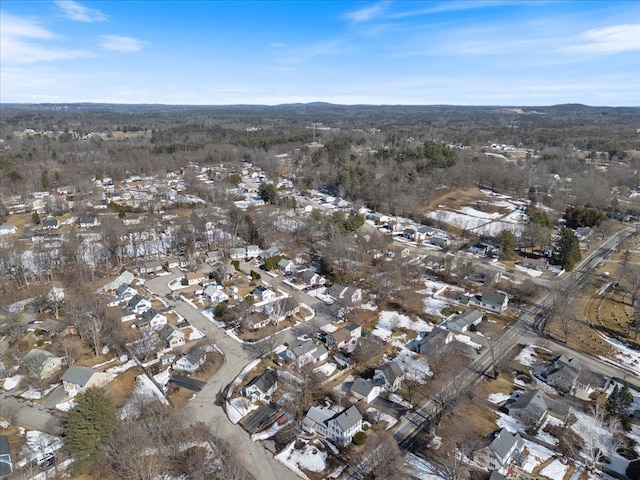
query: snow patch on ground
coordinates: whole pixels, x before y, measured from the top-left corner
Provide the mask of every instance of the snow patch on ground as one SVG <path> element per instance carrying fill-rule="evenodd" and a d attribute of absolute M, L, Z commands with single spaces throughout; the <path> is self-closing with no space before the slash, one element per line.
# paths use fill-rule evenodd
<path fill-rule="evenodd" d="M 425 358 L 405 348 L 401 350 L 395 358 L 394 361 L 398 363 L 406 375 L 406 379 L 414 381 L 421 384 L 425 384 L 427 379 L 433 376 L 428 363 Z"/>
<path fill-rule="evenodd" d="M 30 400 L 40 400 L 43 396 L 39 389 L 31 389 L 27 390 L 20 395 L 22 398 Z M 51 391 L 55 389 L 59 385 L 50 385 L 44 389 L 44 396 L 46 397 Z"/>
<path fill-rule="evenodd" d="M 156 399 L 167 406 L 168 403 L 163 394 L 153 382 L 146 374 L 141 374 L 136 377 L 137 381 L 136 387 L 123 408 L 120 415 L 121 419 L 136 417 L 140 413 L 139 406 L 150 403 Z"/>
<path fill-rule="evenodd" d="M 565 474 L 568 470 L 569 466 L 564 464 L 560 460 L 556 459 L 539 472 L 541 475 L 553 480 L 563 479 Z"/>
<path fill-rule="evenodd" d="M 555 455 L 555 453 L 547 448 L 537 444 L 528 440 L 524 440 L 528 455 L 522 466 L 522 470 L 528 473 L 532 473 L 534 469 Z"/>
<path fill-rule="evenodd" d="M 55 407 L 57 409 L 65 412 L 70 410 L 71 409 L 75 406 L 75 400 L 74 398 L 70 399 L 70 400 L 56 404 Z"/>
<path fill-rule="evenodd" d="M 337 364 L 329 362 L 313 369 L 313 373 L 321 373 L 326 376 L 329 376 L 334 373 L 337 368 Z"/>
<path fill-rule="evenodd" d="M 640 376 L 640 351 L 634 350 L 616 340 L 600 334 L 602 338 L 620 352 L 616 354 L 613 357 L 618 360 L 622 367 L 632 371 L 637 375 Z M 612 363 L 616 363 L 605 357 L 601 357 Z"/>
<path fill-rule="evenodd" d="M 326 452 L 319 450 L 316 446 L 308 444 L 301 450 L 294 450 L 295 441 L 293 442 L 279 454 L 274 457 L 304 479 L 309 479 L 302 471 L 303 470 L 314 472 L 322 472 L 326 467 L 326 460 L 328 456 Z"/>
<path fill-rule="evenodd" d="M 202 338 L 206 335 L 192 325 L 190 326 L 191 330 L 188 340 L 190 341 L 194 341 Z"/>
<path fill-rule="evenodd" d="M 412 453 L 407 453 L 404 460 L 403 469 L 406 474 L 411 475 L 422 480 L 449 480 L 449 477 L 444 473 L 440 471 L 430 463 Z"/>
<path fill-rule="evenodd" d="M 370 406 L 366 411 L 370 416 L 372 418 L 378 423 L 382 421 L 388 423 L 384 430 L 388 430 L 391 428 L 397 423 L 397 419 L 390 415 L 380 411 Z"/>
<path fill-rule="evenodd" d="M 359 308 L 365 310 L 376 311 L 378 308 L 378 306 L 370 302 L 366 303 L 359 306 Z"/>
<path fill-rule="evenodd" d="M 132 359 L 124 363 L 124 364 L 107 369 L 106 372 L 114 374 L 116 374 L 124 372 L 136 366 L 136 362 Z"/>
<path fill-rule="evenodd" d="M 376 327 L 372 333 L 377 336 L 386 340 L 392 335 L 393 331 L 401 328 L 418 332 L 430 331 L 434 326 L 420 319 L 412 321 L 410 317 L 391 311 L 382 311 L 379 315 L 379 320 Z"/>
<path fill-rule="evenodd" d="M 512 433 L 524 433 L 526 427 L 520 423 L 520 422 L 509 415 L 499 412 L 497 412 L 499 418 L 498 418 L 496 422 L 499 428 L 504 428 L 508 431 Z"/>
<path fill-rule="evenodd" d="M 226 411 L 229 419 L 233 424 L 237 424 L 242 418 L 252 411 L 258 408 L 259 406 L 251 402 L 249 398 L 243 397 L 238 397 L 227 401 Z"/>
<path fill-rule="evenodd" d="M 3 388 L 4 390 L 9 391 L 15 388 L 25 376 L 17 374 L 11 377 L 7 377 L 4 379 Z"/>
<path fill-rule="evenodd" d="M 19 467 L 23 467 L 28 463 L 35 460 L 43 459 L 46 454 L 53 453 L 62 447 L 63 441 L 58 437 L 36 430 L 31 430 L 26 432 L 26 441 L 20 452 L 20 460 L 16 463 Z"/>
<path fill-rule="evenodd" d="M 520 363 L 525 366 L 531 366 L 536 363 L 538 363 L 536 349 L 544 350 L 549 351 L 548 349 L 535 345 L 527 345 L 518 355 L 514 360 Z"/>
<path fill-rule="evenodd" d="M 458 335 L 454 335 L 455 339 L 460 342 L 465 344 L 477 350 L 481 349 L 482 345 L 472 341 L 470 337 L 468 335 L 460 334 L 456 334 Z"/>

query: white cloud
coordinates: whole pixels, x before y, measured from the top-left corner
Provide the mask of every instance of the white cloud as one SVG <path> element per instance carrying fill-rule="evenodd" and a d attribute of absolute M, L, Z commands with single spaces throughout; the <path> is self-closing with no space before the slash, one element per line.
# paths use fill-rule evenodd
<path fill-rule="evenodd" d="M 88 23 L 105 21 L 109 18 L 99 10 L 86 7 L 73 0 L 55 0 L 54 2 L 58 7 L 66 18 L 75 21 Z"/>
<path fill-rule="evenodd" d="M 600 28 L 589 29 L 581 35 L 581 38 L 585 43 L 568 46 L 560 50 L 569 53 L 582 53 L 611 54 L 637 50 L 640 50 L 640 23 L 634 24 L 626 24 L 616 25 Z"/>
<path fill-rule="evenodd" d="M 144 42 L 132 37 L 116 35 L 105 35 L 101 37 L 101 47 L 105 50 L 123 52 L 135 52 L 139 51 L 143 48 Z"/>
<path fill-rule="evenodd" d="M 61 37 L 46 29 L 35 19 L 17 16 L 3 12 L 0 16 L 0 52 L 3 62 L 3 67 L 15 64 L 29 64 L 41 62 L 51 62 L 61 60 L 66 60 L 88 56 L 91 52 L 81 49 L 70 49 L 51 45 L 49 41 L 60 39 Z"/>
<path fill-rule="evenodd" d="M 366 22 L 371 20 L 377 17 L 387 8 L 388 2 L 384 1 L 383 2 L 379 2 L 369 7 L 364 8 L 347 13 L 344 18 L 350 21 L 357 22 Z"/>
<path fill-rule="evenodd" d="M 287 45 L 285 43 L 279 42 L 273 42 L 268 45 L 271 48 L 283 48 Z"/>

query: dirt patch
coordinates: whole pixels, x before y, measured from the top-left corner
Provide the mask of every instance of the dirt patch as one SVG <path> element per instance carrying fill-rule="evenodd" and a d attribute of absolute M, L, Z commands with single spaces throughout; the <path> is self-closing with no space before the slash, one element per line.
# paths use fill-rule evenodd
<path fill-rule="evenodd" d="M 430 211 L 444 208 L 454 210 L 462 207 L 467 206 L 480 200 L 486 200 L 487 198 L 478 188 L 472 187 L 472 188 L 449 190 L 442 196 L 437 198 L 430 203 L 426 208 Z"/>
<path fill-rule="evenodd" d="M 135 377 L 141 373 L 137 367 L 134 367 L 122 373 L 118 374 L 114 380 L 108 384 L 107 389 L 116 407 L 121 408 L 125 403 L 127 398 L 131 393 L 135 387 Z"/>

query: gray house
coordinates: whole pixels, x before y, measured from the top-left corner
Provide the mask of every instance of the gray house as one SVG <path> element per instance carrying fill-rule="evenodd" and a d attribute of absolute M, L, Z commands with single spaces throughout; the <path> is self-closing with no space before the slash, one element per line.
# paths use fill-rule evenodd
<path fill-rule="evenodd" d="M 610 379 L 600 374 L 594 372 L 585 367 L 576 358 L 569 358 L 564 355 L 558 355 L 550 360 L 539 373 L 539 377 L 548 384 L 563 392 L 567 392 L 583 399 L 587 399 L 591 390 L 601 390 L 606 389 L 609 383 Z"/>
<path fill-rule="evenodd" d="M 525 443 L 518 433 L 512 433 L 503 428 L 496 433 L 490 445 L 476 452 L 475 459 L 479 463 L 492 470 L 505 471 L 509 465 L 514 464 L 521 465 L 526 458 L 524 454 Z"/>
<path fill-rule="evenodd" d="M 558 418 L 564 418 L 568 412 L 567 407 L 561 403 L 552 399 L 543 391 L 538 389 L 519 394 L 517 394 L 516 399 L 510 404 L 508 404 L 508 409 L 509 415 L 519 420 L 526 425 L 537 425 L 543 422 L 546 417 L 549 413 Z"/>
<path fill-rule="evenodd" d="M 386 390 L 390 392 L 394 392 L 399 389 L 403 379 L 404 381 L 405 374 L 401 367 L 395 362 L 390 362 L 383 365 L 379 368 L 375 370 L 373 380 L 382 386 Z"/>
<path fill-rule="evenodd" d="M 436 357 L 440 355 L 445 348 L 453 339 L 453 334 L 439 327 L 436 327 L 421 339 L 418 346 L 418 353 L 432 357 Z"/>

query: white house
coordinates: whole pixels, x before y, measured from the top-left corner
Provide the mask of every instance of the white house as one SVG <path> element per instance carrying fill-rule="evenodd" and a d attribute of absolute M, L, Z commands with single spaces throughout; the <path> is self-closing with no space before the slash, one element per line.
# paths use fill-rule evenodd
<path fill-rule="evenodd" d="M 379 368 L 375 369 L 373 378 L 374 382 L 378 383 L 381 387 L 390 392 L 394 392 L 400 388 L 401 384 L 405 377 L 405 373 L 397 362 L 390 362 L 383 365 Z"/>
<path fill-rule="evenodd" d="M 446 321 L 445 326 L 447 329 L 455 331 L 461 333 L 466 332 L 472 325 L 476 326 L 480 324 L 484 317 L 483 313 L 477 310 L 469 310 Z"/>
<path fill-rule="evenodd" d="M 277 374 L 272 370 L 267 370 L 262 374 L 252 379 L 246 386 L 242 388 L 242 396 L 251 397 L 257 400 L 264 401 L 272 395 L 277 390 Z"/>
<path fill-rule="evenodd" d="M 508 296 L 502 293 L 486 291 L 479 295 L 465 296 L 460 297 L 459 301 L 464 305 L 475 306 L 501 314 L 507 310 L 508 306 Z"/>
<path fill-rule="evenodd" d="M 277 268 L 281 271 L 285 273 L 294 273 L 298 270 L 297 269 L 296 265 L 290 260 L 286 259 L 281 259 L 277 264 Z"/>
<path fill-rule="evenodd" d="M 206 277 L 204 273 L 198 271 L 196 272 L 189 272 L 185 273 L 182 281 L 183 285 L 188 285 L 190 286 L 197 285 L 204 281 Z"/>
<path fill-rule="evenodd" d="M 286 350 L 285 354 L 287 358 L 295 362 L 297 367 L 301 368 L 305 365 L 311 363 L 320 363 L 328 358 L 328 350 L 322 345 L 316 344 L 311 340 L 304 342 L 299 341 L 294 343 Z"/>
<path fill-rule="evenodd" d="M 151 304 L 149 300 L 145 298 L 138 294 L 137 294 L 129 300 L 128 304 L 128 308 L 131 312 L 139 315 L 151 309 Z"/>
<path fill-rule="evenodd" d="M 245 257 L 246 250 L 243 248 L 231 248 L 230 251 L 230 259 L 234 260 L 243 260 Z"/>
<path fill-rule="evenodd" d="M 255 258 L 259 257 L 262 251 L 262 249 L 257 245 L 248 245 L 246 248 L 246 257 L 249 258 Z"/>
<path fill-rule="evenodd" d="M 138 294 L 138 291 L 132 287 L 128 284 L 121 284 L 116 290 L 117 295 L 124 301 L 130 301 L 134 296 Z"/>
<path fill-rule="evenodd" d="M 17 233 L 17 227 L 14 225 L 0 225 L 0 236 L 5 235 L 9 235 Z"/>
<path fill-rule="evenodd" d="M 354 405 L 338 412 L 328 407 L 312 407 L 308 412 L 303 421 L 303 425 L 321 434 L 342 446 L 346 446 L 350 443 L 357 432 L 362 430 L 362 416 Z"/>
<path fill-rule="evenodd" d="M 133 325 L 135 328 L 144 329 L 149 328 L 153 330 L 158 330 L 167 324 L 167 317 L 161 312 L 154 309 L 149 309 L 142 314 L 139 320 L 135 321 Z"/>
<path fill-rule="evenodd" d="M 350 393 L 355 397 L 363 400 L 367 403 L 371 403 L 373 400 L 379 396 L 381 390 L 380 387 L 373 382 L 362 378 L 357 378 L 354 382 L 351 387 Z"/>
<path fill-rule="evenodd" d="M 263 286 L 259 286 L 252 290 L 250 294 L 254 297 L 257 302 L 270 302 L 274 301 L 276 297 L 276 293 L 274 291 L 267 288 Z"/>
<path fill-rule="evenodd" d="M 223 289 L 213 284 L 211 284 L 204 288 L 203 295 L 204 297 L 211 302 L 212 306 L 215 306 L 222 302 L 229 300 L 229 296 L 225 293 Z"/>
<path fill-rule="evenodd" d="M 184 333 L 178 328 L 171 324 L 166 324 L 159 330 L 158 335 L 161 340 L 166 346 L 167 348 L 172 349 L 183 345 L 186 343 L 186 339 Z"/>
<path fill-rule="evenodd" d="M 174 370 L 178 370 L 185 371 L 189 373 L 192 373 L 199 369 L 204 363 L 206 361 L 207 353 L 203 348 L 197 347 L 192 349 L 188 352 L 179 357 L 177 361 L 173 365 Z"/>

